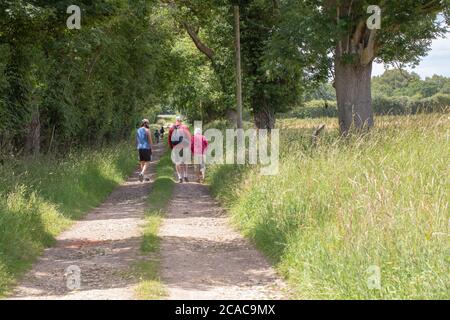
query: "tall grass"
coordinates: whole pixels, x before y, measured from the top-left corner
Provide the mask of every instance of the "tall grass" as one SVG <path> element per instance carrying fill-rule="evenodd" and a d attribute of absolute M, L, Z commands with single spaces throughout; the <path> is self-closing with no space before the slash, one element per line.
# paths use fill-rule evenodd
<path fill-rule="evenodd" d="M 327 131 L 317 147 L 311 146 L 311 120 L 287 120 L 281 123 L 282 146 L 280 172 L 277 176 L 261 177 L 257 168 L 224 166 L 212 168 L 210 180 L 213 192 L 230 208 L 233 220 L 246 236 L 252 239 L 272 260 L 291 285 L 299 299 L 450 299 L 449 254 L 449 141 L 449 121 L 447 115 L 423 115 L 419 116 L 378 118 L 377 128 L 365 136 L 340 139 L 335 128 Z M 381 289 L 370 289 L 367 282 L 371 273 L 367 271 L 372 265 L 381 269 Z"/>
<path fill-rule="evenodd" d="M 31 161 L 19 160 L 10 160 L 0 167 L 0 296 L 4 296 L 20 274 L 29 268 L 31 264 L 44 248 L 53 244 L 56 235 L 69 226 L 73 220 L 79 218 L 90 209 L 99 204 L 133 169 L 136 165 L 135 153 L 129 145 L 122 144 L 115 147 L 110 147 L 95 151 L 87 150 L 58 159 L 46 157 Z"/>

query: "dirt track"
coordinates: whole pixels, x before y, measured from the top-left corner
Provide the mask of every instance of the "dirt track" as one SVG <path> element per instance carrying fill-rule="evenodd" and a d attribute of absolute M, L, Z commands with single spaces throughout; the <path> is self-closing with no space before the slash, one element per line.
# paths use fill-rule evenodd
<path fill-rule="evenodd" d="M 226 214 L 210 195 L 207 186 L 194 183 L 176 185 L 173 197 L 167 209 L 167 215 L 160 230 L 162 270 L 161 277 L 169 295 L 167 299 L 280 299 L 285 297 L 284 291 L 285 286 L 265 258 L 238 233 L 231 228 Z M 128 181 L 111 193 L 105 202 L 73 225 L 71 229 L 59 235 L 55 246 L 46 250 L 22 280 L 10 299 L 18 299 L 130 300 L 135 298 L 134 289 L 137 283 L 131 271 L 133 264 L 143 258 L 140 253 L 145 206 L 152 182 L 140 184 L 135 173 Z M 66 271 L 69 266 L 78 266 L 81 271 L 81 287 L 77 290 L 70 290 L 67 286 Z M 162 154 L 161 145 L 155 149 L 155 161 Z M 156 162 L 153 162 L 149 170 L 151 179 L 154 175 Z"/>
<path fill-rule="evenodd" d="M 12 299 L 75 299 L 88 300 L 95 299 L 104 300 L 113 299 L 117 300 L 134 299 L 134 287 L 137 281 L 133 277 L 130 269 L 134 263 L 140 259 L 140 248 L 145 206 L 152 182 L 140 183 L 135 173 L 128 181 L 111 193 L 104 203 L 86 215 L 85 218 L 75 223 L 71 229 L 58 236 L 56 245 L 46 250 L 34 265 L 31 271 L 27 273 L 14 292 Z M 69 266 L 78 266 L 81 271 L 81 286 L 79 290 L 69 290 L 67 286 L 66 271 Z M 149 177 L 153 178 L 156 162 L 162 151 L 162 144 L 154 149 L 155 156 L 149 171 Z"/>
<path fill-rule="evenodd" d="M 223 299 L 227 300 L 256 299 L 283 299 L 285 286 L 262 254 L 251 245 L 238 233 L 230 227 L 229 220 L 224 211 L 211 197 L 207 186 L 194 183 L 188 184 L 177 184 L 163 224 L 160 233 L 162 240 L 161 248 L 162 264 L 161 276 L 169 295 L 168 299 L 185 299 L 189 300 L 206 299 Z"/>

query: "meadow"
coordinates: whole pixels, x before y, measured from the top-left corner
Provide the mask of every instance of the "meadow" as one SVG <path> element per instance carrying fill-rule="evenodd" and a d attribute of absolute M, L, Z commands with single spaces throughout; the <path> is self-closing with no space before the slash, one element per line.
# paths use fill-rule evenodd
<path fill-rule="evenodd" d="M 72 222 L 103 201 L 110 192 L 123 181 L 132 171 L 136 165 L 135 153 L 130 144 L 123 143 L 112 147 L 105 147 L 95 150 L 87 149 L 57 158 L 50 156 L 43 156 L 37 159 L 31 160 L 12 158 L 5 160 L 4 164 L 0 166 L 0 297 L 6 295 L 8 291 L 24 271 L 28 270 L 34 260 L 42 253 L 43 249 L 52 245 L 55 241 L 55 236 L 72 225 Z"/>
<path fill-rule="evenodd" d="M 284 119 L 277 122 L 281 137 L 280 173 L 275 176 L 259 176 L 259 168 L 247 166 L 215 166 L 208 172 L 212 191 L 229 210 L 234 225 L 264 252 L 290 284 L 295 298 L 306 299 L 450 299 L 449 254 L 449 163 L 449 113 L 406 116 L 385 116 L 376 118 L 376 127 L 367 134 L 343 138 L 339 136 L 336 118 Z M 381 287 L 373 289 L 368 285 L 374 266 L 381 271 Z M 321 124 L 327 125 L 317 144 L 312 143 L 311 135 L 314 128 Z"/>

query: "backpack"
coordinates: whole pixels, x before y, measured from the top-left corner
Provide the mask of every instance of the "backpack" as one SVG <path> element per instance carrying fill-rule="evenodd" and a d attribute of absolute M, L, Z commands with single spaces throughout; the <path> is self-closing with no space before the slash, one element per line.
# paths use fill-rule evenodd
<path fill-rule="evenodd" d="M 175 128 L 174 129 L 171 136 L 171 141 L 173 145 L 176 145 L 182 142 L 183 140 L 183 135 L 182 130 L 180 126 L 175 125 L 173 128 Z"/>

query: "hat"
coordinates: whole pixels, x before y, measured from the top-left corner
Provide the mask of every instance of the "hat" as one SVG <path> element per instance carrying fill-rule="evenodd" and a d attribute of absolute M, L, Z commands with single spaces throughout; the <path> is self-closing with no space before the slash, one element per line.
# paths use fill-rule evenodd
<path fill-rule="evenodd" d="M 177 116 L 176 118 L 176 122 L 181 122 L 181 116 Z"/>
<path fill-rule="evenodd" d="M 142 125 L 149 124 L 150 123 L 148 119 L 143 119 L 141 123 Z"/>
<path fill-rule="evenodd" d="M 202 132 L 201 128 L 196 128 L 194 131 L 194 135 L 201 134 Z"/>

